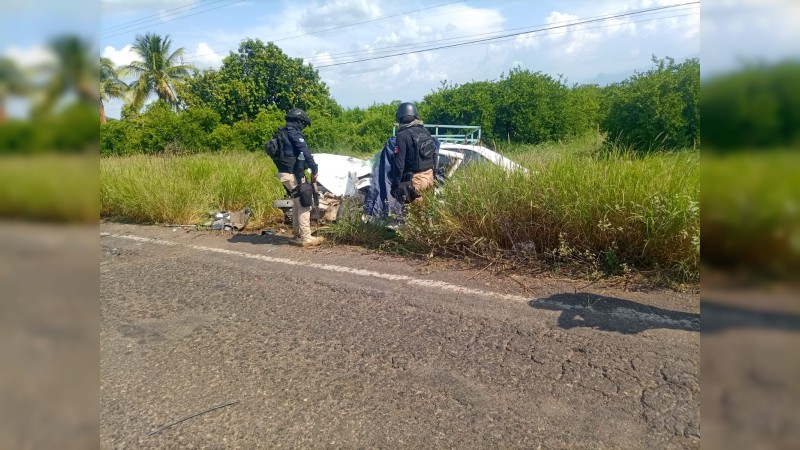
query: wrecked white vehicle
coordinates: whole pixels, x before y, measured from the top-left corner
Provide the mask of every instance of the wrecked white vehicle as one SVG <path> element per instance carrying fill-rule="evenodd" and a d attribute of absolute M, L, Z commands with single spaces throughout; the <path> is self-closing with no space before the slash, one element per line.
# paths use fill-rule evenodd
<path fill-rule="evenodd" d="M 311 212 L 311 219 L 316 220 L 332 221 L 336 219 L 341 201 L 346 197 L 363 197 L 369 189 L 372 172 L 372 161 L 347 156 L 322 153 L 316 153 L 313 158 L 319 167 L 317 179 L 317 198 Z M 292 199 L 287 196 L 283 199 L 274 201 L 273 206 L 280 209 L 284 212 L 284 221 L 288 224 L 291 220 Z"/>
<path fill-rule="evenodd" d="M 333 221 L 338 217 L 343 198 L 355 197 L 355 204 L 364 204 L 365 198 L 367 203 L 365 210 L 366 215 L 371 216 L 386 215 L 388 207 L 395 210 L 400 206 L 395 200 L 387 197 L 385 162 L 381 165 L 381 160 L 393 145 L 393 136 L 386 144 L 383 150 L 370 159 L 363 159 L 335 154 L 317 153 L 313 155 L 319 167 L 317 182 L 318 194 L 318 205 L 312 209 L 312 219 L 318 220 Z M 460 135 L 456 137 L 466 143 L 447 142 L 453 139 L 453 135 L 438 135 L 439 127 L 446 127 L 441 125 L 430 125 L 438 134 L 433 134 L 440 142 L 437 158 L 435 173 L 438 183 L 442 183 L 460 168 L 473 163 L 484 162 L 501 166 L 508 171 L 519 170 L 527 172 L 523 167 L 494 151 L 479 145 L 479 127 L 453 127 L 478 129 L 478 138 L 471 138 Z M 272 205 L 283 210 L 287 221 L 291 220 L 291 199 L 276 200 Z M 382 190 L 382 202 L 376 195 L 375 189 Z"/>

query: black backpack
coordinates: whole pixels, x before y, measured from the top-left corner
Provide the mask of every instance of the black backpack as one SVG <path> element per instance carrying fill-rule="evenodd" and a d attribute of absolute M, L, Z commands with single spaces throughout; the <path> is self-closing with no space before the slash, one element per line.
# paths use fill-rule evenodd
<path fill-rule="evenodd" d="M 283 156 L 284 152 L 284 147 L 287 136 L 285 127 L 281 127 L 276 131 L 271 139 L 267 141 L 265 147 L 265 151 L 270 157 L 274 158 L 278 158 Z"/>
<path fill-rule="evenodd" d="M 436 145 L 433 139 L 429 133 L 427 133 L 425 129 L 421 127 L 412 127 L 410 129 L 413 140 L 417 148 L 419 160 L 429 160 L 433 158 L 436 151 Z"/>

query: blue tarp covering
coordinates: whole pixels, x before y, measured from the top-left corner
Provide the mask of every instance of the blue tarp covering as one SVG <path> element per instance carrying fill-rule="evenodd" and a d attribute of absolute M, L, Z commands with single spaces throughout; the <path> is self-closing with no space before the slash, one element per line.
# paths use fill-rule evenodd
<path fill-rule="evenodd" d="M 394 158 L 394 151 L 396 143 L 396 139 L 393 135 L 385 144 L 373 169 L 372 177 L 370 183 L 370 188 L 365 200 L 364 213 L 368 216 L 379 218 L 385 218 L 391 215 L 400 215 L 402 211 L 402 204 L 389 194 L 391 189 L 390 176 L 391 165 Z"/>
<path fill-rule="evenodd" d="M 374 166 L 369 190 L 365 199 L 364 214 L 371 217 L 382 218 L 386 218 L 390 216 L 400 216 L 403 209 L 403 204 L 395 199 L 390 193 L 391 188 L 390 175 L 391 167 L 395 154 L 396 139 L 393 135 L 385 144 L 379 156 L 377 162 Z M 433 138 L 436 145 L 436 152 L 437 170 L 435 175 L 438 183 L 443 181 L 438 164 L 439 156 L 438 152 L 441 145 L 439 139 Z"/>

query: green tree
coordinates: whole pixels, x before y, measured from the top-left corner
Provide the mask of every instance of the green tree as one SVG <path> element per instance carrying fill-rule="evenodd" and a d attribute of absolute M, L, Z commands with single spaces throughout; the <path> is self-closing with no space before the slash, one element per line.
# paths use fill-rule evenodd
<path fill-rule="evenodd" d="M 437 124 L 478 125 L 482 127 L 482 133 L 484 140 L 497 139 L 493 129 L 496 109 L 495 100 L 496 88 L 494 83 L 487 81 L 472 82 L 461 85 L 448 85 L 444 81 L 438 90 L 425 96 L 423 102 L 419 106 L 421 116 L 426 123 Z"/>
<path fill-rule="evenodd" d="M 106 118 L 104 108 L 104 102 L 111 98 L 126 98 L 128 91 L 128 86 L 120 78 L 117 70 L 110 59 L 104 57 L 100 59 L 100 124 L 106 124 Z"/>
<path fill-rule="evenodd" d="M 607 87 L 604 91 L 602 128 L 614 139 L 643 150 L 653 148 L 666 148 L 670 149 L 688 147 L 699 145 L 699 61 L 695 58 L 678 64 L 671 58 L 658 59 L 653 55 L 653 61 L 656 67 L 643 73 L 637 73 L 625 81 Z"/>
<path fill-rule="evenodd" d="M 171 41 L 169 36 L 162 37 L 153 33 L 147 33 L 143 35 L 137 35 L 132 46 L 133 52 L 137 54 L 140 59 L 124 67 L 123 70 L 132 74 L 138 78 L 130 86 L 132 93 L 132 104 L 137 111 L 141 108 L 149 95 L 155 93 L 160 100 L 175 108 L 178 104 L 178 97 L 176 93 L 176 85 L 188 79 L 193 66 L 182 63 L 182 58 L 186 49 L 180 48 L 170 53 Z"/>
<path fill-rule="evenodd" d="M 50 112 L 60 99 L 70 92 L 74 93 L 81 102 L 94 105 L 100 97 L 97 90 L 98 70 L 95 55 L 92 50 L 92 43 L 77 36 L 65 35 L 54 39 L 49 43 L 49 47 L 57 59 L 56 65 L 47 67 L 51 72 L 44 89 L 43 101 L 35 109 L 36 114 Z"/>
<path fill-rule="evenodd" d="M 5 122 L 7 118 L 5 104 L 7 96 L 12 95 L 23 95 L 28 92 L 28 84 L 22 72 L 11 59 L 4 57 L 0 59 L 0 123 Z"/>
<path fill-rule="evenodd" d="M 567 133 L 572 136 L 582 135 L 589 132 L 597 131 L 601 117 L 600 115 L 601 109 L 602 88 L 594 84 L 576 85 L 571 88 L 569 92 L 565 113 L 565 121 L 567 124 Z"/>
<path fill-rule="evenodd" d="M 567 136 L 570 128 L 566 121 L 566 112 L 569 89 L 561 80 L 539 72 L 531 72 L 527 69 L 513 68 L 507 77 L 503 77 L 497 84 L 497 93 L 495 99 L 496 110 L 493 128 L 494 133 L 500 138 L 523 143 L 539 143 L 561 139 Z"/>
<path fill-rule="evenodd" d="M 301 58 L 290 58 L 277 46 L 273 43 L 264 44 L 261 40 L 248 39 L 241 42 L 237 53 L 232 52 L 225 58 L 219 70 L 207 69 L 191 79 L 181 90 L 181 96 L 189 106 L 204 104 L 210 106 L 218 113 L 224 122 L 230 125 L 239 121 L 253 121 L 261 111 L 269 111 L 271 107 L 283 112 L 296 107 L 326 115 L 339 113 L 340 109 L 330 96 L 327 86 L 320 79 L 318 72 L 312 66 L 304 64 Z"/>

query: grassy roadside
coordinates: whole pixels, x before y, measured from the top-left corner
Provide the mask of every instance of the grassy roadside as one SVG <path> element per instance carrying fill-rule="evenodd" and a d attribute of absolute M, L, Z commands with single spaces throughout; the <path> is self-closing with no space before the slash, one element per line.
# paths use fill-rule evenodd
<path fill-rule="evenodd" d="M 598 151 L 602 142 L 591 139 L 541 146 L 517 146 L 503 151 L 529 169 L 529 173 L 507 174 L 495 166 L 477 165 L 463 169 L 434 196 L 428 196 L 423 204 L 410 207 L 405 226 L 397 233 L 389 232 L 380 224 L 362 224 L 359 210 L 330 226 L 326 232 L 333 240 L 391 251 L 405 251 L 507 263 L 518 266 L 538 262 L 583 266 L 592 277 L 624 272 L 628 269 L 651 271 L 677 280 L 695 282 L 699 276 L 699 152 L 688 151 L 640 156 L 619 153 L 605 154 Z M 101 159 L 101 216 L 144 223 L 200 223 L 210 209 L 254 208 L 253 227 L 281 218 L 279 211 L 270 207 L 272 200 L 283 195 L 271 162 L 260 154 L 232 153 L 228 154 L 204 154 L 178 157 L 138 156 L 105 158 Z"/>
<path fill-rule="evenodd" d="M 777 150 L 738 152 L 728 155 L 704 154 L 702 159 L 703 183 L 702 197 L 703 209 L 701 217 L 703 246 L 702 257 L 704 262 L 727 268 L 742 268 L 754 275 L 793 279 L 800 268 L 800 182 L 795 174 L 800 166 L 800 153 L 796 150 Z"/>
<path fill-rule="evenodd" d="M 89 155 L 42 154 L 34 156 L 22 156 L 6 155 L 0 156 L 0 217 L 15 219 L 57 222 L 97 223 L 99 215 L 98 208 L 98 157 Z"/>
<path fill-rule="evenodd" d="M 435 196 L 429 196 L 421 207 L 415 204 L 401 233 L 406 241 L 429 253 L 504 260 L 519 264 L 539 260 L 560 264 L 582 263 L 599 274 L 622 273 L 629 269 L 654 270 L 679 280 L 696 281 L 699 277 L 699 169 L 697 152 L 685 152 L 634 157 L 619 154 L 602 157 L 567 155 L 555 158 L 551 154 L 534 164 L 535 155 L 520 155 L 519 161 L 527 160 L 530 173 L 507 173 L 495 166 L 477 165 L 462 171 Z"/>
<path fill-rule="evenodd" d="M 163 223 L 196 224 L 206 220 L 208 212 L 214 210 L 239 210 L 247 206 L 252 208 L 250 223 L 254 227 L 281 217 L 281 213 L 271 206 L 273 200 L 282 198 L 284 191 L 276 177 L 274 164 L 262 154 L 244 153 L 204 154 L 188 156 L 155 156 L 137 155 L 125 157 L 102 158 L 100 162 L 100 211 L 102 216 L 120 220 L 144 223 Z"/>

